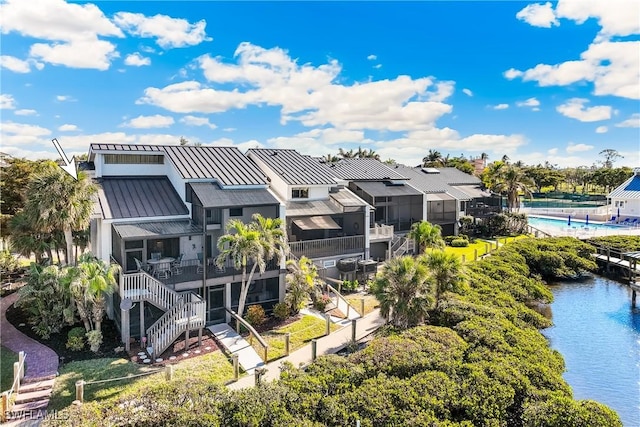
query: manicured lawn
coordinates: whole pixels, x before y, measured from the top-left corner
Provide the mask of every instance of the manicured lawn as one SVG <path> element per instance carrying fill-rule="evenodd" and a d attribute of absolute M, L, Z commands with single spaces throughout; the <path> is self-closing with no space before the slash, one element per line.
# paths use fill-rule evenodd
<path fill-rule="evenodd" d="M 125 359 L 105 358 L 82 361 L 70 362 L 60 369 L 60 375 L 56 379 L 48 410 L 60 410 L 70 405 L 75 398 L 75 382 L 81 379 L 87 382 L 128 376 L 163 368 L 148 367 L 133 363 Z M 205 378 L 212 382 L 223 383 L 233 378 L 233 369 L 226 356 L 219 351 L 188 359 L 174 365 L 174 381 L 187 381 L 191 377 Z M 85 385 L 84 392 L 84 401 L 102 400 L 115 397 L 123 391 L 135 392 L 137 390 L 142 390 L 159 381 L 166 381 L 164 371 L 155 374 L 106 383 Z"/>
<path fill-rule="evenodd" d="M 310 315 L 303 315 L 302 318 L 283 327 L 272 330 L 261 334 L 269 346 L 268 353 L 268 360 L 270 361 L 285 356 L 285 340 L 284 335 L 290 332 L 290 351 L 292 352 L 304 346 L 312 339 L 321 337 L 325 335 L 326 321 Z M 254 338 L 252 345 L 261 356 L 263 353 L 263 348 Z M 331 324 L 331 331 L 339 329 L 339 325 Z"/>
<path fill-rule="evenodd" d="M 5 347 L 0 345 L 0 391 L 6 391 L 12 386 L 13 382 L 13 368 L 14 362 L 18 362 L 18 354 L 13 352 Z"/>
<path fill-rule="evenodd" d="M 455 254 L 461 258 L 464 254 L 465 262 L 470 262 L 474 261 L 476 251 L 477 249 L 477 257 L 479 258 L 488 252 L 490 252 L 496 249 L 496 240 L 482 240 L 478 239 L 475 243 L 470 243 L 468 247 L 458 248 L 447 246 L 444 251 Z M 497 238 L 501 246 L 506 243 L 509 243 L 515 240 L 530 237 L 525 235 L 519 235 L 521 236 L 509 237 L 501 237 Z"/>
<path fill-rule="evenodd" d="M 361 308 L 361 299 L 365 298 L 365 308 L 364 306 L 365 315 L 370 313 L 379 306 L 379 301 L 372 295 L 368 294 L 364 295 L 360 294 L 353 294 L 351 295 L 345 295 L 345 298 L 352 307 L 356 309 L 356 311 L 362 315 L 360 312 Z"/>

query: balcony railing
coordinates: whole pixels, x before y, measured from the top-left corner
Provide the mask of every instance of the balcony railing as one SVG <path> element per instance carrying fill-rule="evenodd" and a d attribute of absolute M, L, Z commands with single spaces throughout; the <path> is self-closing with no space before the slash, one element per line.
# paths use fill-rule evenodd
<path fill-rule="evenodd" d="M 377 225 L 374 227 L 370 228 L 370 241 L 390 240 L 394 234 L 394 227 L 391 225 Z"/>
<path fill-rule="evenodd" d="M 351 236 L 302 241 L 290 242 L 289 244 L 291 253 L 297 257 L 304 256 L 311 258 L 315 258 L 327 256 L 364 252 L 364 235 L 358 236 Z"/>

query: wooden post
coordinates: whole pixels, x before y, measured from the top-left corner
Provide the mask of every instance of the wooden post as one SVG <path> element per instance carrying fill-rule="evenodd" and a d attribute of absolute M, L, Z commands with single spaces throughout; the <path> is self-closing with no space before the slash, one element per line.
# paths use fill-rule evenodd
<path fill-rule="evenodd" d="M 352 335 L 351 339 L 355 344 L 356 338 L 356 319 L 352 319 Z"/>
<path fill-rule="evenodd" d="M 173 378 L 174 370 L 174 366 L 169 364 L 165 366 L 165 376 L 167 381 L 171 381 Z"/>
<path fill-rule="evenodd" d="M 478 251 L 476 247 L 474 250 L 474 261 L 477 261 L 478 257 Z"/>
<path fill-rule="evenodd" d="M 79 380 L 75 382 L 76 392 L 76 400 L 83 402 L 84 400 L 84 382 L 83 380 Z"/>
<path fill-rule="evenodd" d="M 267 344 L 264 348 L 264 359 L 265 365 L 268 361 L 268 346 Z"/>
<path fill-rule="evenodd" d="M 25 375 L 24 361 L 25 355 L 24 351 L 20 351 L 18 355 L 19 355 L 19 358 L 18 363 L 19 363 L 21 367 L 20 374 L 20 379 L 23 379 Z"/>
<path fill-rule="evenodd" d="M 347 319 L 349 316 L 351 306 L 348 303 L 347 305 L 347 314 L 346 312 Z M 338 300 L 337 296 L 336 299 L 337 300 Z"/>
<path fill-rule="evenodd" d="M 462 254 L 461 257 L 462 257 L 461 262 L 462 260 L 462 264 L 466 263 L 466 258 L 465 254 Z"/>
<path fill-rule="evenodd" d="M 140 328 L 140 335 L 141 339 L 146 335 L 145 331 L 144 310 L 144 300 L 141 299 L 139 303 L 139 308 Z M 144 347 L 141 351 L 145 351 Z"/>
<path fill-rule="evenodd" d="M 288 356 L 290 355 L 290 337 L 291 333 L 286 333 L 284 337 L 285 337 L 285 355 Z"/>
<path fill-rule="evenodd" d="M 234 375 L 234 381 L 236 381 L 237 383 L 239 376 L 239 358 L 238 354 L 233 354 L 232 356 L 232 360 Z"/>
<path fill-rule="evenodd" d="M 490 245 L 487 243 L 485 243 L 485 254 L 488 253 L 490 253 Z"/>
<path fill-rule="evenodd" d="M 330 327 L 331 323 L 330 316 L 329 314 L 325 314 L 326 321 L 325 332 L 325 336 L 331 335 L 330 334 Z"/>
<path fill-rule="evenodd" d="M 198 347 L 201 347 L 202 345 L 202 328 L 199 328 L 198 337 Z"/>
<path fill-rule="evenodd" d="M 19 362 L 14 362 L 13 369 L 13 378 L 15 385 L 16 383 L 16 389 L 13 391 L 17 394 L 19 392 L 20 386 L 20 367 Z"/>
<path fill-rule="evenodd" d="M 236 333 L 239 334 L 240 334 L 240 326 L 241 326 L 240 322 L 236 317 Z"/>
<path fill-rule="evenodd" d="M 637 292 L 634 290 L 632 290 L 632 308 L 635 308 L 636 306 L 636 300 Z"/>
<path fill-rule="evenodd" d="M 185 331 L 185 352 L 188 351 L 189 347 L 189 338 L 190 340 L 189 331 L 189 327 L 187 327 L 187 328 Z M 155 355 L 155 352 L 154 353 Z"/>
<path fill-rule="evenodd" d="M 8 409 L 8 401 L 7 392 L 3 392 L 1 398 L 0 411 L 1 409 L 0 418 L 0 422 L 6 422 L 6 416 Z"/>
<path fill-rule="evenodd" d="M 361 298 L 361 316 L 364 317 L 365 313 L 365 298 Z"/>
<path fill-rule="evenodd" d="M 311 342 L 312 360 L 313 361 L 315 361 L 317 357 L 317 341 L 316 339 L 312 339 Z"/>
<path fill-rule="evenodd" d="M 255 386 L 259 386 L 261 382 L 261 376 L 266 372 L 266 368 L 256 368 L 254 371 L 254 376 Z"/>

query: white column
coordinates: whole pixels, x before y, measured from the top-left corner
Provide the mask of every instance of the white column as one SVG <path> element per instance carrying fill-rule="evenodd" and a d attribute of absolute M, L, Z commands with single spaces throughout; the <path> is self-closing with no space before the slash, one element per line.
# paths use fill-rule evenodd
<path fill-rule="evenodd" d="M 423 207 L 422 220 L 428 220 L 427 215 L 428 210 L 427 208 L 428 206 L 427 195 L 423 193 L 422 197 Z"/>
<path fill-rule="evenodd" d="M 231 309 L 231 283 L 226 283 L 225 286 L 225 307 L 227 307 L 230 311 Z M 229 312 L 225 312 L 226 320 L 227 323 L 231 321 L 231 317 Z"/>
<path fill-rule="evenodd" d="M 365 249 L 364 259 L 369 259 L 370 255 L 370 226 L 371 228 L 370 219 L 370 207 L 368 204 L 365 208 L 365 212 L 364 231 L 365 246 L 364 251 Z"/>

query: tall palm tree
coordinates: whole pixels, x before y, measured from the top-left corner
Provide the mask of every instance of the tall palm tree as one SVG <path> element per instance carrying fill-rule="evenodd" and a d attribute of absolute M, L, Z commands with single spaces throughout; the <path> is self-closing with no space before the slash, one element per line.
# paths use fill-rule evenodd
<path fill-rule="evenodd" d="M 66 244 L 66 264 L 75 264 L 73 249 L 73 230 L 80 230 L 88 227 L 93 206 L 92 198 L 97 191 L 97 187 L 84 172 L 79 172 L 77 181 L 55 164 L 47 164 L 40 172 L 34 175 L 27 188 L 28 197 L 25 206 L 25 212 L 32 216 L 33 221 L 41 230 L 50 231 L 59 230 L 63 231 Z"/>
<path fill-rule="evenodd" d="M 257 213 L 252 216 L 253 222 L 251 226 L 260 233 L 265 252 L 265 261 L 269 261 L 275 258 L 278 263 L 288 255 L 289 249 L 286 232 L 281 218 L 267 218 L 258 213 Z"/>
<path fill-rule="evenodd" d="M 359 146 L 358 153 L 358 157 L 361 158 L 371 158 L 376 160 L 380 160 L 380 155 L 377 153 L 372 149 L 365 149 L 361 150 Z"/>
<path fill-rule="evenodd" d="M 322 157 L 322 160 L 326 163 L 334 163 L 339 161 L 340 159 L 339 157 L 330 153 Z"/>
<path fill-rule="evenodd" d="M 520 193 L 529 198 L 532 197 L 532 191 L 535 187 L 535 182 L 529 177 L 525 173 L 523 169 L 508 164 L 504 169 L 503 167 L 497 177 L 497 181 L 493 189 L 493 190 L 507 196 L 507 204 L 510 211 L 519 209 L 520 203 Z"/>
<path fill-rule="evenodd" d="M 462 282 L 462 271 L 463 267 L 461 261 L 456 255 L 442 251 L 435 251 L 424 254 L 419 258 L 419 262 L 424 263 L 428 269 L 434 283 L 435 307 L 437 307 L 441 299 L 442 294 L 447 291 L 455 291 Z"/>
<path fill-rule="evenodd" d="M 241 317 L 243 313 L 249 286 L 257 269 L 263 274 L 266 268 L 265 255 L 265 242 L 261 233 L 250 225 L 248 225 L 237 219 L 233 219 L 228 222 L 226 228 L 227 234 L 223 235 L 218 239 L 217 246 L 220 252 L 216 260 L 216 264 L 220 267 L 224 266 L 226 260 L 230 258 L 236 268 L 242 270 L 241 290 L 239 299 L 238 314 Z M 247 267 L 251 264 L 251 270 L 247 276 Z"/>
<path fill-rule="evenodd" d="M 353 149 L 351 149 L 348 151 L 344 150 L 343 148 L 339 148 L 338 155 L 340 157 L 344 159 L 351 158 L 355 158 L 356 156 L 356 154 Z"/>
<path fill-rule="evenodd" d="M 314 299 L 319 291 L 320 284 L 318 278 L 317 268 L 313 262 L 304 255 L 298 260 L 288 260 L 287 267 L 288 272 L 285 278 L 287 289 L 285 300 L 290 309 L 292 314 L 297 314 L 302 307 L 304 307 L 304 303 L 310 298 Z"/>
<path fill-rule="evenodd" d="M 37 264 L 42 261 L 44 252 L 48 254 L 50 260 L 52 260 L 52 251 L 49 243 L 50 237 L 47 233 L 39 232 L 31 219 L 31 215 L 28 215 L 24 212 L 19 212 L 11 218 L 10 222 L 11 238 L 11 246 L 13 250 L 28 258 L 34 253 Z"/>
<path fill-rule="evenodd" d="M 423 167 L 432 167 L 443 166 L 445 160 L 444 159 L 439 151 L 431 149 L 430 148 L 428 154 L 423 159 Z"/>
<path fill-rule="evenodd" d="M 426 266 L 418 260 L 410 256 L 405 256 L 390 260 L 384 266 L 381 272 L 372 285 L 371 290 L 380 303 L 380 313 L 394 326 L 400 328 L 407 328 L 424 322 L 428 317 L 428 312 L 433 303 L 433 295 L 430 289 L 430 278 Z"/>
<path fill-rule="evenodd" d="M 445 247 L 445 243 L 442 237 L 441 228 L 438 224 L 433 224 L 427 221 L 418 221 L 420 222 L 413 223 L 409 232 L 408 236 L 417 242 L 420 252 L 424 252 L 427 248 L 442 249 Z"/>

